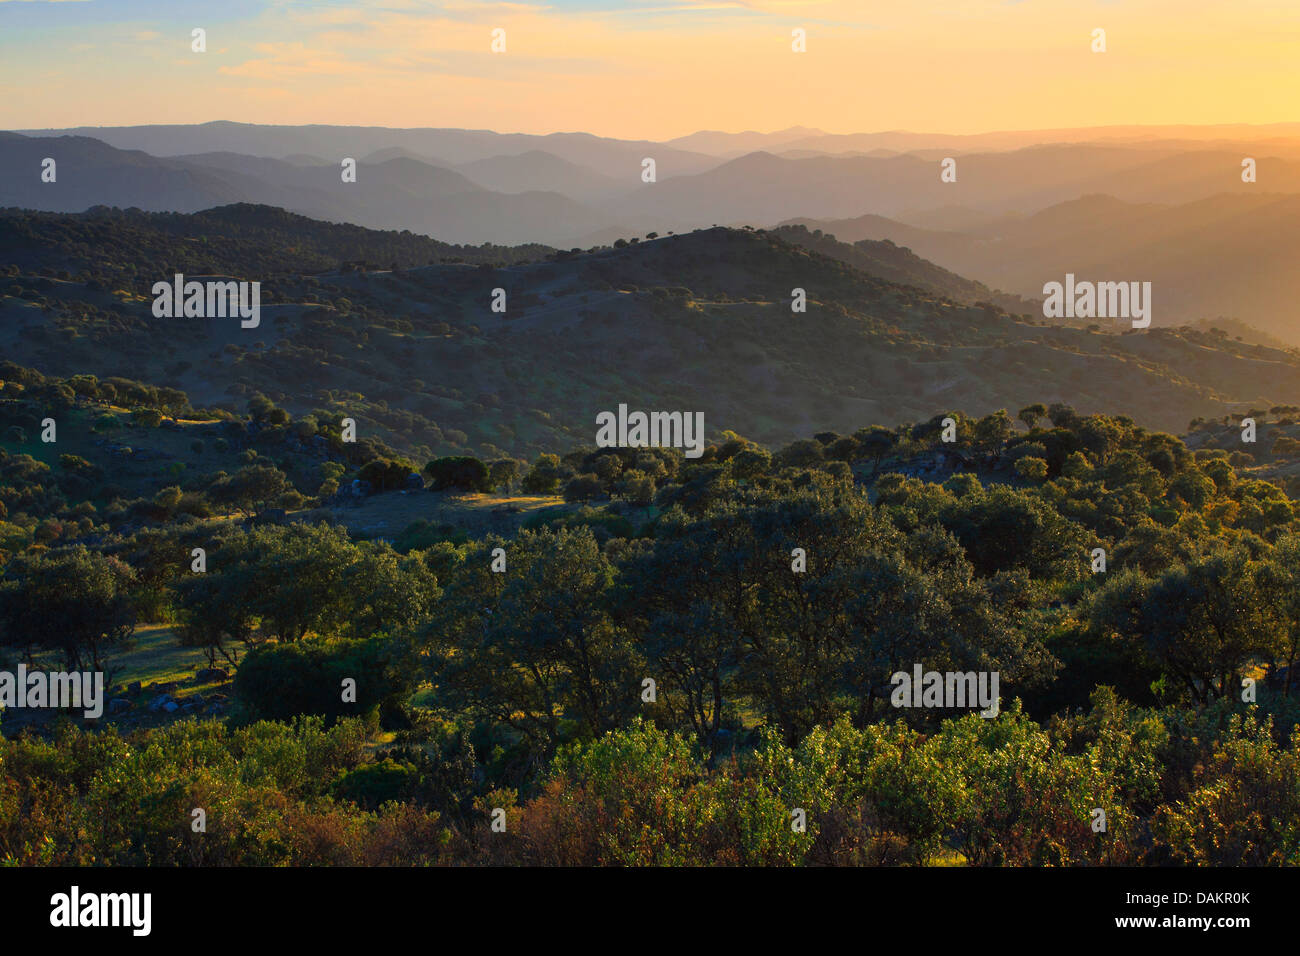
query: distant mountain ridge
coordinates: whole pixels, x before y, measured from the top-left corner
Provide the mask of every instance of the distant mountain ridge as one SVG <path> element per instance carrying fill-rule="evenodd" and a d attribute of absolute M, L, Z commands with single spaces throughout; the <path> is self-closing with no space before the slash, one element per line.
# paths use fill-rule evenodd
<path fill-rule="evenodd" d="M 829 135 L 797 128 L 771 133 L 700 133 L 666 144 L 565 133 L 542 136 L 475 131 L 213 123 L 197 125 L 92 129 L 113 143 L 86 136 L 0 134 L 0 205 L 74 213 L 100 205 L 187 213 L 235 203 L 274 205 L 316 219 L 384 230 L 407 230 L 451 243 L 539 244 L 571 249 L 715 226 L 802 224 L 852 244 L 888 240 L 962 280 L 1010 297 L 986 299 L 1015 312 L 1015 299 L 1037 300 L 1045 284 L 1071 273 L 1111 281 L 1152 281 L 1156 293 L 1155 323 L 1167 325 L 1228 316 L 1287 341 L 1300 342 L 1300 286 L 1291 263 L 1300 238 L 1294 223 L 1300 188 L 1300 137 L 1286 138 L 1293 126 L 1080 130 L 1078 143 L 1021 143 L 1063 134 L 1062 130 L 984 135 L 960 140 L 985 152 L 954 150 L 956 181 L 940 178 L 941 152 L 893 133 L 822 142 L 821 147 L 873 147 L 865 152 L 839 155 L 798 147 Z M 903 283 L 914 269 L 895 252 L 826 250 Z M 927 285 L 966 302 L 968 287 L 922 269 Z M 1242 143 L 1254 136 L 1255 182 L 1242 181 Z M 342 182 L 339 156 L 359 159 L 356 182 Z M 42 181 L 42 163 L 47 156 L 58 161 L 57 181 Z M 762 149 L 728 157 L 678 147 L 681 143 L 708 150 Z M 655 176 L 643 175 L 645 159 L 654 159 Z"/>
<path fill-rule="evenodd" d="M 357 159 L 394 146 L 450 165 L 504 155 L 516 155 L 537 149 L 616 178 L 638 176 L 642 157 L 654 154 L 665 171 L 698 172 L 718 164 L 714 157 L 649 141 L 617 140 L 578 132 L 541 135 L 493 132 L 486 130 L 336 126 L 321 125 L 275 126 L 219 121 L 193 125 L 162 125 L 119 127 L 82 127 L 64 130 L 27 130 L 18 132 L 37 137 L 72 134 L 93 137 L 121 149 L 140 149 L 161 157 L 207 152 L 230 151 L 278 159 L 297 153 L 340 159 L 347 156 Z"/>
<path fill-rule="evenodd" d="M 120 150 L 86 137 L 31 138 L 9 134 L 0 140 L 0 205 L 76 213 L 100 204 L 147 210 L 193 212 L 223 204 L 244 202 L 274 205 L 322 220 L 353 223 L 373 228 L 405 229 L 461 242 L 527 243 L 581 236 L 610 224 L 603 215 L 560 193 L 536 191 L 507 194 L 483 188 L 458 171 L 402 156 L 375 163 L 358 162 L 356 182 L 344 183 L 340 165 L 311 166 L 227 151 L 159 157 L 135 150 Z M 52 154 L 57 164 L 56 182 L 43 182 L 40 175 L 43 159 Z"/>
<path fill-rule="evenodd" d="M 1300 271 L 1295 268 L 1296 249 L 1300 249 L 1300 195 L 1258 192 L 1246 195 L 1224 194 L 1183 204 L 1133 203 L 1105 195 L 1090 195 L 1060 203 L 1029 216 L 1007 218 L 963 232 L 918 229 L 877 215 L 840 220 L 796 219 L 787 224 L 822 230 L 845 242 L 888 239 L 945 268 L 1021 296 L 1040 296 L 1044 282 L 1059 281 L 1068 271 L 1081 278 L 1116 280 L 1142 279 L 1154 283 L 1155 324 L 1168 325 L 1221 316 L 1234 317 L 1292 344 L 1300 344 Z"/>

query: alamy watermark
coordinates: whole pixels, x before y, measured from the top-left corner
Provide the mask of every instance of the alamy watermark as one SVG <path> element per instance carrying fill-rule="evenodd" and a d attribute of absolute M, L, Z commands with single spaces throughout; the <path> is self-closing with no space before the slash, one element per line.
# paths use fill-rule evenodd
<path fill-rule="evenodd" d="M 79 886 L 73 885 L 68 893 L 56 893 L 51 898 L 50 925 L 57 928 L 100 927 L 130 927 L 134 936 L 143 937 L 151 933 L 151 894 L 147 892 L 117 893 L 106 893 L 81 892 Z"/>
<path fill-rule="evenodd" d="M 260 322 L 260 282 L 210 280 L 202 283 L 196 280 L 186 281 L 183 274 L 176 273 L 172 282 L 162 281 L 153 284 L 151 291 L 154 296 L 153 315 L 159 318 L 194 317 L 199 318 L 222 318 L 240 316 L 242 328 L 256 328 Z"/>
<path fill-rule="evenodd" d="M 1045 318 L 1098 318 L 1131 319 L 1133 328 L 1145 328 L 1151 325 L 1151 281 L 1111 282 L 1076 281 L 1073 273 L 1066 273 L 1064 284 L 1052 280 L 1043 286 L 1044 301 L 1043 312 Z"/>
<path fill-rule="evenodd" d="M 685 448 L 685 458 L 700 458 L 704 449 L 704 417 L 702 412 L 628 412 L 627 404 L 619 404 L 617 413 L 602 410 L 596 417 L 597 430 L 596 443 L 599 448 L 618 447 L 668 447 Z"/>
<path fill-rule="evenodd" d="M 19 664 L 16 672 L 0 671 L 0 706 L 6 710 L 24 708 L 83 708 L 83 716 L 88 719 L 98 718 L 103 714 L 104 694 L 104 674 L 100 672 L 56 672 L 28 671 L 25 664 Z"/>
<path fill-rule="evenodd" d="M 996 717 L 999 711 L 999 672 L 951 672 L 923 671 L 922 664 L 915 664 L 912 674 L 905 671 L 895 672 L 890 679 L 894 687 L 890 703 L 895 707 L 947 708 L 951 709 L 981 707 L 980 715 L 987 718 Z"/>

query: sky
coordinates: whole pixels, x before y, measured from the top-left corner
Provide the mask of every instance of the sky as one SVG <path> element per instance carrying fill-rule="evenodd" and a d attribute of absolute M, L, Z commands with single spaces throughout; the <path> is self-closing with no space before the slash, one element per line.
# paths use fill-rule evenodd
<path fill-rule="evenodd" d="M 491 129 L 501 132 L 583 131 L 622 138 L 666 139 L 700 130 L 775 130 L 801 125 L 841 134 L 895 129 L 952 133 L 1125 124 L 1270 123 L 1300 121 L 1300 0 L 627 0 L 553 0 L 543 3 L 454 0 L 0 0 L 0 129 L 234 121 L 269 124 L 330 124 Z M 190 50 L 194 28 L 206 30 L 206 53 Z M 792 30 L 806 31 L 806 53 L 792 51 Z M 505 52 L 491 51 L 493 29 L 505 30 Z M 1092 52 L 1096 29 L 1105 30 L 1106 52 Z"/>

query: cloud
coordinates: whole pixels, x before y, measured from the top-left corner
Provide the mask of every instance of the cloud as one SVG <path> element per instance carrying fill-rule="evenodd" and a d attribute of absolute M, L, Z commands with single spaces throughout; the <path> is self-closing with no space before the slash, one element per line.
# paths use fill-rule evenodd
<path fill-rule="evenodd" d="M 168 0 L 101 3 L 71 11 L 36 4 L 70 0 L 28 0 L 30 7 L 5 9 L 10 21 L 28 21 L 0 36 L 0 58 L 13 74 L 31 77 L 20 96 L 0 97 L 0 126 L 26 127 L 238 118 L 252 122 L 460 126 L 538 132 L 562 129 L 644 138 L 667 138 L 700 129 L 776 129 L 798 124 L 842 132 L 887 128 L 942 129 L 949 132 L 1155 122 L 1270 121 L 1292 116 L 1296 45 L 1289 12 L 1274 0 L 1128 0 L 1105 24 L 1116 53 L 1100 59 L 1088 51 L 1092 16 L 1080 21 L 1078 9 L 1097 0 L 1008 4 L 1006 0 L 915 0 L 887 5 L 850 0 L 545 0 L 490 3 L 479 0 L 225 0 L 213 6 L 208 55 L 180 57 L 191 26 Z M 97 18 L 96 49 L 61 58 Z M 791 53 L 792 27 L 808 28 L 808 51 Z M 507 53 L 491 52 L 491 29 L 507 30 Z"/>

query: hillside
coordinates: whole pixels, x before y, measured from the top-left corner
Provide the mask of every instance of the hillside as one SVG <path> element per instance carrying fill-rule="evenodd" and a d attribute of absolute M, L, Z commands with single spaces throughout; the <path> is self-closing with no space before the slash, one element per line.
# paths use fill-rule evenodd
<path fill-rule="evenodd" d="M 1021 298 L 990 289 L 981 282 L 966 279 L 927 260 L 890 240 L 861 240 L 851 245 L 819 230 L 811 231 L 803 225 L 784 225 L 773 230 L 773 234 L 786 241 L 841 261 L 865 273 L 906 285 L 913 285 L 966 304 L 989 302 L 1004 310 L 1018 314 L 1040 315 L 1042 310 L 1042 300 Z"/>
<path fill-rule="evenodd" d="M 608 206 L 620 221 L 635 222 L 638 215 L 655 215 L 679 229 L 713 223 L 766 225 L 800 217 L 825 219 L 868 213 L 894 218 L 910 213 L 954 205 L 965 206 L 990 215 L 1029 214 L 1088 194 L 1105 193 L 1129 202 L 1189 203 L 1224 194 L 1249 198 L 1262 191 L 1291 194 L 1300 191 L 1300 161 L 1267 153 L 1245 153 L 1257 157 L 1258 183 L 1241 182 L 1241 152 L 1170 145 L 1145 148 L 1094 144 L 1051 144 L 1009 151 L 961 155 L 957 160 L 955 181 L 941 180 L 939 159 L 912 153 L 893 156 L 832 155 L 790 158 L 767 151 L 753 152 L 699 173 L 679 175 L 656 184 L 655 189 L 630 192 Z"/>
<path fill-rule="evenodd" d="M 0 132 L 0 205 L 61 212 L 78 212 L 101 205 L 157 211 L 193 212 L 225 203 L 267 203 L 316 218 L 377 228 L 408 230 L 464 242 L 523 243 L 572 239 L 612 225 L 609 217 L 568 196 L 541 188 L 549 182 L 573 183 L 575 176 L 519 178 L 522 185 L 503 192 L 485 188 L 455 170 L 403 154 L 370 163 L 350 149 L 310 165 L 223 149 L 163 158 L 134 150 L 120 150 L 87 136 L 30 137 Z M 343 182 L 340 163 L 344 156 L 358 160 L 355 181 Z M 46 182 L 40 177 L 46 157 L 55 160 L 56 179 Z M 632 182 L 636 167 L 628 167 L 628 180 Z"/>
<path fill-rule="evenodd" d="M 931 415 L 938 404 L 982 414 L 1039 400 L 1069 401 L 1082 410 L 1122 413 L 1151 426 L 1180 432 L 1193 417 L 1216 418 L 1246 405 L 1300 402 L 1297 356 L 1199 331 L 1163 330 L 1127 335 L 1080 327 L 1050 327 L 989 306 L 962 305 L 932 291 L 881 279 L 767 233 L 721 229 L 527 261 L 529 250 L 463 249 L 413 237 L 317 223 L 247 205 L 182 216 L 103 211 L 77 217 L 9 212 L 0 217 L 0 303 L 6 357 L 47 374 L 125 376 L 186 391 L 193 405 L 239 412 L 259 393 L 292 412 L 356 418 L 364 431 L 419 456 L 460 451 L 525 457 L 592 440 L 596 412 L 617 407 L 703 411 L 708 428 L 730 428 L 766 443 L 782 443 L 800 434 Z M 151 285 L 177 272 L 261 281 L 263 316 L 254 330 L 232 321 L 154 318 Z M 791 312 L 795 288 L 807 290 L 807 312 Z M 505 290 L 507 310 L 492 311 L 493 289 Z"/>
<path fill-rule="evenodd" d="M 0 134 L 0 204 L 74 213 L 99 204 L 185 213 L 232 202 L 273 204 L 312 217 L 382 229 L 407 229 L 454 242 L 541 242 L 566 248 L 658 231 L 869 215 L 964 232 L 1026 217 L 1080 197 L 1101 193 L 1131 204 L 1189 204 L 1221 196 L 1253 201 L 1261 192 L 1295 196 L 1300 180 L 1300 148 L 1284 136 L 1166 139 L 1149 132 L 1044 131 L 1012 137 L 931 138 L 889 134 L 842 138 L 796 128 L 777 133 L 703 133 L 664 143 L 561 132 L 542 136 L 481 131 L 211 124 L 31 131 Z M 938 261 L 946 268 L 1021 295 L 998 275 L 974 273 L 961 262 Z M 46 157 L 56 159 L 62 171 L 55 182 L 44 182 L 38 174 Z M 356 181 L 342 183 L 339 164 L 345 156 L 359 161 Z M 1256 159 L 1258 182 L 1241 182 L 1242 156 Z M 955 181 L 940 178 L 940 162 L 959 157 Z M 927 250 L 891 234 L 851 238 L 890 238 L 934 259 Z M 653 181 L 641 178 L 647 158 L 656 163 Z M 882 144 L 914 142 L 905 152 Z"/>
<path fill-rule="evenodd" d="M 1003 217 L 958 232 L 922 229 L 874 215 L 838 220 L 799 218 L 784 224 L 822 230 L 845 242 L 890 240 L 945 268 L 1015 294 L 1041 297 L 1043 284 L 1073 272 L 1079 279 L 1152 281 L 1155 325 L 1181 324 L 1221 316 L 1238 319 L 1287 342 L 1300 343 L 1295 330 L 1300 326 L 1300 274 L 1294 269 L 1291 252 L 1300 241 L 1300 196 L 1262 191 L 1249 195 L 1225 193 L 1179 205 L 1129 202 L 1111 195 L 1084 195 L 1025 216 Z"/>
<path fill-rule="evenodd" d="M 0 745 L 11 800 L 0 847 L 13 864 L 136 863 L 147 838 L 153 863 L 338 864 L 345 839 L 388 820 L 367 860 L 396 864 L 626 863 L 665 812 L 688 822 L 710 787 L 707 841 L 689 834 L 650 862 L 864 862 L 841 838 L 741 856 L 753 820 L 780 834 L 811 780 L 840 820 L 857 821 L 864 797 L 881 810 L 869 825 L 886 844 L 865 862 L 919 864 L 1240 864 L 1242 851 L 1219 841 L 1223 831 L 1251 837 L 1251 863 L 1294 862 L 1270 820 L 1294 815 L 1295 688 L 1299 507 L 1283 487 L 1300 485 L 1296 405 L 1259 409 L 1261 448 L 1247 452 L 1234 422 L 1198 423 L 1186 442 L 1117 416 L 1081 416 L 1062 403 L 973 418 L 954 408 L 951 439 L 941 419 L 806 437 L 770 450 L 725 432 L 694 462 L 675 449 L 575 449 L 531 463 L 479 462 L 474 487 L 441 481 L 466 461 L 430 461 L 423 477 L 340 441 L 328 424 L 256 402 L 245 417 L 172 419 L 185 397 L 125 380 L 49 379 L 6 362 L 0 369 L 0 412 L 10 424 L 0 440 L 0 666 L 93 667 L 106 673 L 102 711 L 6 708 Z M 230 789 L 255 772 L 266 777 L 229 824 L 225 803 L 213 804 L 216 835 L 275 834 L 197 859 L 172 839 L 201 785 Z M 941 672 L 992 672 L 991 691 L 913 709 L 891 692 L 899 677 L 927 665 Z M 555 839 L 557 807 L 568 813 L 565 832 L 585 834 L 612 802 L 590 786 L 615 770 L 625 845 Z M 506 791 L 518 840 L 493 844 L 486 812 Z M 125 786 L 136 797 L 132 841 L 102 822 Z M 1258 784 L 1208 822 L 1170 815 Z M 1107 806 L 1122 841 L 1098 841 L 1085 816 L 1091 803 Z M 56 414 L 61 437 L 49 445 L 28 427 Z M 315 821 L 308 842 L 289 839 L 304 819 Z M 997 829 L 1009 813 L 1019 821 L 1011 839 Z M 1129 810 L 1114 794 L 1148 793 Z M 676 785 L 662 786 L 666 753 Z M 1225 753 L 1249 757 L 1241 772 Z"/>

